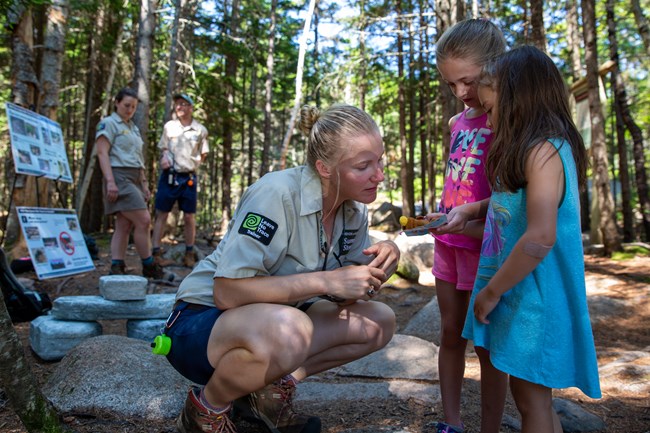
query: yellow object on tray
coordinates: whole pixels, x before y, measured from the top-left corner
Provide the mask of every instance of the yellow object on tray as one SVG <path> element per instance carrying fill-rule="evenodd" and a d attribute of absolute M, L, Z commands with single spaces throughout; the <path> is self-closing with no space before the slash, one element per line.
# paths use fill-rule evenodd
<path fill-rule="evenodd" d="M 425 225 L 430 222 L 427 219 L 423 218 L 415 218 L 411 217 L 401 216 L 399 220 L 402 227 L 407 230 L 410 229 Z"/>

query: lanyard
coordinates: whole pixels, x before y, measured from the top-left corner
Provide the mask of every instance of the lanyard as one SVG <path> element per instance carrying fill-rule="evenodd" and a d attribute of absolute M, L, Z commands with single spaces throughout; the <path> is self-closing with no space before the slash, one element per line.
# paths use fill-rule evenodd
<path fill-rule="evenodd" d="M 324 259 L 322 270 L 325 271 L 327 267 L 329 253 L 331 253 L 338 262 L 339 266 L 343 267 L 340 257 L 340 249 L 341 240 L 339 237 L 339 255 L 333 252 L 334 247 L 333 244 L 328 248 L 327 238 L 324 230 L 324 226 L 322 220 L 322 209 L 319 213 L 319 240 L 320 254 Z M 346 217 L 345 210 L 345 204 L 343 203 L 341 207 L 342 212 L 343 216 L 342 228 L 342 232 L 341 236 L 344 236 L 346 231 L 345 222 Z M 334 225 L 335 229 L 336 216 L 335 215 Z"/>

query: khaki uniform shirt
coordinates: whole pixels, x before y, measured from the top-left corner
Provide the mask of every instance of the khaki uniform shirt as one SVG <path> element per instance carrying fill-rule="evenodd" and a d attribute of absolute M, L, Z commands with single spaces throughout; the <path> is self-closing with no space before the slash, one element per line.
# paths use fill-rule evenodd
<path fill-rule="evenodd" d="M 111 115 L 104 118 L 98 123 L 95 139 L 105 136 L 111 145 L 109 152 L 109 159 L 112 167 L 138 168 L 144 168 L 143 147 L 143 141 L 140 135 L 140 131 L 131 119 L 127 124 L 115 111 Z"/>
<path fill-rule="evenodd" d="M 175 119 L 167 122 L 164 126 L 163 133 L 157 147 L 162 150 L 167 150 L 170 152 L 174 170 L 178 172 L 195 172 L 199 167 L 202 159 L 202 155 L 207 154 L 209 150 L 207 138 L 208 133 L 205 127 L 195 120 L 188 126 L 183 126 L 179 120 Z"/>
<path fill-rule="evenodd" d="M 213 291 L 215 277 L 242 278 L 257 276 L 288 275 L 333 269 L 349 265 L 369 263 L 372 258 L 361 252 L 370 245 L 367 208 L 364 204 L 353 201 L 344 202 L 335 218 L 332 247 L 327 245 L 322 225 L 322 190 L 319 176 L 310 167 L 302 166 L 277 172 L 268 173 L 247 189 L 241 198 L 227 232 L 215 251 L 199 263 L 195 268 L 182 282 L 177 292 L 176 299 L 198 304 L 214 306 Z"/>

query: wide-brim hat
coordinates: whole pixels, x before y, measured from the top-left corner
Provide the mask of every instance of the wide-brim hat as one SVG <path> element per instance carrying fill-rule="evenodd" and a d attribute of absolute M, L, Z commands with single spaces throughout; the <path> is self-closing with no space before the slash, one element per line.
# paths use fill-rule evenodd
<path fill-rule="evenodd" d="M 189 103 L 190 105 L 194 105 L 193 99 L 188 95 L 184 93 L 178 93 L 173 96 L 174 101 L 178 99 L 182 99 Z"/>

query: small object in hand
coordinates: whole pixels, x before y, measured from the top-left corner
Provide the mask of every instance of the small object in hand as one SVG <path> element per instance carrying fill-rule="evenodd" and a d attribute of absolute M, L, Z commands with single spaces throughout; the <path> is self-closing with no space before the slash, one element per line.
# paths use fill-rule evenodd
<path fill-rule="evenodd" d="M 404 229 L 410 229 L 425 225 L 429 222 L 427 219 L 423 218 L 415 218 L 411 217 L 401 216 L 399 220 L 401 225 Z"/>
<path fill-rule="evenodd" d="M 370 297 L 373 297 L 376 293 L 376 291 L 372 287 L 367 291 L 367 295 Z"/>

